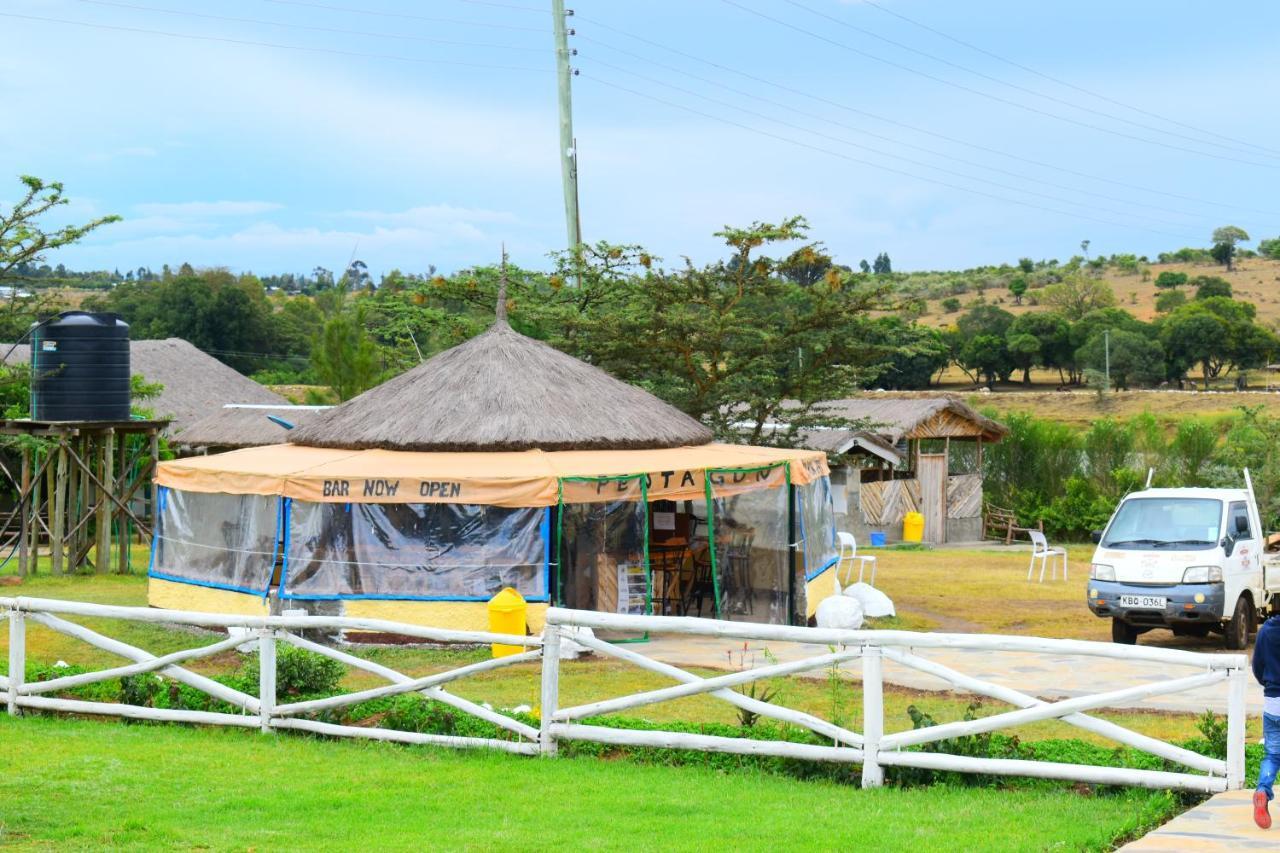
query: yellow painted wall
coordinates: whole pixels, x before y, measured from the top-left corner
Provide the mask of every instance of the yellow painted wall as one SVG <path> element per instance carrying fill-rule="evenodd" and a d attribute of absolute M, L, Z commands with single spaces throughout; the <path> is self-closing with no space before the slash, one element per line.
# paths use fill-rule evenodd
<path fill-rule="evenodd" d="M 261 596 L 216 589 L 154 578 L 148 578 L 148 603 L 153 607 L 211 613 L 221 613 L 248 616 L 265 616 L 269 614 L 269 605 Z"/>
<path fill-rule="evenodd" d="M 344 602 L 346 616 L 362 618 L 377 618 L 425 626 L 461 630 L 487 631 L 489 627 L 487 602 L 442 602 L 375 600 L 349 600 Z M 548 605 L 544 603 L 529 603 L 527 613 L 528 629 L 535 634 L 542 630 Z"/>
<path fill-rule="evenodd" d="M 819 603 L 825 598 L 835 594 L 835 582 L 836 572 L 834 566 L 806 583 L 807 617 L 815 616 Z"/>
<path fill-rule="evenodd" d="M 344 616 L 382 619 L 429 627 L 463 630 L 487 631 L 489 627 L 487 602 L 435 602 L 413 601 L 350 600 L 341 602 Z M 259 596 L 149 578 L 148 602 L 151 606 L 168 609 L 256 616 L 266 616 L 269 612 L 269 605 Z M 548 605 L 544 603 L 529 603 L 527 614 L 529 630 L 536 635 L 542 630 Z"/>

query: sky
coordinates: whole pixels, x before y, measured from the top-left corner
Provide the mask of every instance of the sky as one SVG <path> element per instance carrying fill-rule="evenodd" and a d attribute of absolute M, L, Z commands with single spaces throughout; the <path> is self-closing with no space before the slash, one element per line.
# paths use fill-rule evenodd
<path fill-rule="evenodd" d="M 566 0 L 573 13 L 573 104 L 584 240 L 642 244 L 669 265 L 724 256 L 718 229 L 798 215 L 842 264 L 888 252 L 897 270 L 947 269 L 1076 255 L 1087 238 L 1091 253 L 1155 253 L 1207 242 L 1214 226 L 1240 224 L 1256 239 L 1280 235 L 1280 111 L 1275 109 L 1280 4 L 1259 0 L 1220 4 L 1144 0 L 1035 3 L 1015 0 Z M 8 117 L 0 141 L 0 201 L 16 199 L 20 173 L 63 182 L 72 201 L 49 224 L 115 213 L 124 219 L 47 259 L 77 269 L 194 264 L 267 274 L 341 268 L 357 257 L 376 272 L 448 270 L 496 262 L 504 245 L 515 263 L 541 269 L 566 243 L 549 0 L 0 0 L 0 97 Z"/>

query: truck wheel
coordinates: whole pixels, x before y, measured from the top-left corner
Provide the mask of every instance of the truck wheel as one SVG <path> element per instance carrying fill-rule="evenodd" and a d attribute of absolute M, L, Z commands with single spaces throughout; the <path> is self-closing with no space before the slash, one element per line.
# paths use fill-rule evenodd
<path fill-rule="evenodd" d="M 1135 627 L 1119 618 L 1112 618 L 1112 639 L 1115 643 L 1131 645 L 1136 644 L 1138 633 Z"/>
<path fill-rule="evenodd" d="M 1238 600 L 1232 617 L 1225 630 L 1225 644 L 1227 649 L 1234 650 L 1243 650 L 1247 648 L 1250 630 L 1251 617 L 1250 612 L 1251 606 L 1249 600 L 1246 596 L 1241 596 Z"/>

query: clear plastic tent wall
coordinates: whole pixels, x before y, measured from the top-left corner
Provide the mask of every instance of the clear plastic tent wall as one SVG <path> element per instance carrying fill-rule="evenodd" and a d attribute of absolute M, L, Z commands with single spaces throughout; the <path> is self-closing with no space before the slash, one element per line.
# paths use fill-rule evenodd
<path fill-rule="evenodd" d="M 281 532 L 281 499 L 269 496 L 188 492 L 161 487 L 158 492 L 158 521 L 149 574 L 158 578 L 259 595 L 267 595 L 275 566 Z"/>
<path fill-rule="evenodd" d="M 755 467 L 706 469 L 679 475 L 698 484 L 675 499 L 662 495 L 670 473 L 559 478 L 555 506 L 511 507 L 443 502 L 322 502 L 267 495 L 196 492 L 163 488 L 152 576 L 266 596 L 275 580 L 283 600 L 369 599 L 483 602 L 508 585 L 529 600 L 624 613 L 670 613 L 783 624 L 804 614 L 805 583 L 835 564 L 835 518 L 828 477 L 810 470 L 807 482 L 795 483 L 788 463 L 771 463 Z M 670 549 L 650 541 L 660 516 L 665 524 L 672 506 L 689 525 L 683 533 L 684 553 L 673 562 Z"/>
<path fill-rule="evenodd" d="M 804 588 L 791 577 L 792 561 L 788 533 L 790 521 L 788 506 L 790 481 L 787 466 L 773 466 L 761 469 L 711 472 L 708 478 L 709 508 L 708 538 L 710 545 L 712 576 L 718 595 L 717 615 L 727 619 L 781 623 L 791 621 L 787 606 Z"/>
<path fill-rule="evenodd" d="M 319 503 L 289 500 L 282 599 L 368 599 L 486 601 L 506 586 L 514 588 L 528 601 L 549 600 L 548 558 L 550 510 L 542 508 L 519 509 L 443 503 L 429 504 Z"/>
<path fill-rule="evenodd" d="M 836 564 L 838 557 L 838 547 L 836 539 L 836 522 L 830 480 L 825 477 L 795 488 L 797 506 L 798 532 L 800 547 L 804 557 L 805 579 L 811 580 Z"/>
<path fill-rule="evenodd" d="M 649 553 L 646 482 L 642 475 L 611 478 L 572 478 L 571 485 L 596 489 L 598 499 L 592 502 L 560 503 L 553 562 L 556 568 L 557 600 L 578 608 L 630 614 L 651 614 L 653 589 L 649 561 Z"/>

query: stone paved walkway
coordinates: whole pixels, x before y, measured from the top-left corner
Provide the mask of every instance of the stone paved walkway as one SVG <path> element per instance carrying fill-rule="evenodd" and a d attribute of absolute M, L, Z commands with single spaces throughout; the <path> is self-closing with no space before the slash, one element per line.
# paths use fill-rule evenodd
<path fill-rule="evenodd" d="M 1051 700 L 1100 693 L 1164 679 L 1195 674 L 1194 668 L 1079 656 L 921 648 L 914 653 L 969 675 Z M 680 666 L 736 669 L 743 642 L 691 636 L 667 635 L 630 648 L 654 659 Z M 1116 707 L 1196 713 L 1211 709 L 1220 714 L 1226 714 L 1226 683 L 1190 691 L 1122 704 Z M 775 645 L 750 643 L 746 666 L 764 666 L 764 647 L 781 662 L 827 653 L 825 646 L 788 643 Z M 885 659 L 883 667 L 885 682 L 919 690 L 948 690 L 951 686 L 936 678 Z M 1248 714 L 1261 715 L 1261 690 L 1248 690 Z M 860 678 L 860 663 L 845 666 L 851 677 Z M 826 677 L 823 670 L 807 673 L 814 678 Z M 732 663 L 728 652 L 734 652 Z"/>
<path fill-rule="evenodd" d="M 1253 790 L 1240 790 L 1218 794 L 1141 838 L 1120 849 L 1134 853 L 1190 853 L 1218 851 L 1280 850 L 1280 822 L 1265 832 L 1253 823 L 1251 801 Z M 1273 803 L 1273 819 L 1280 819 L 1280 814 Z"/>

